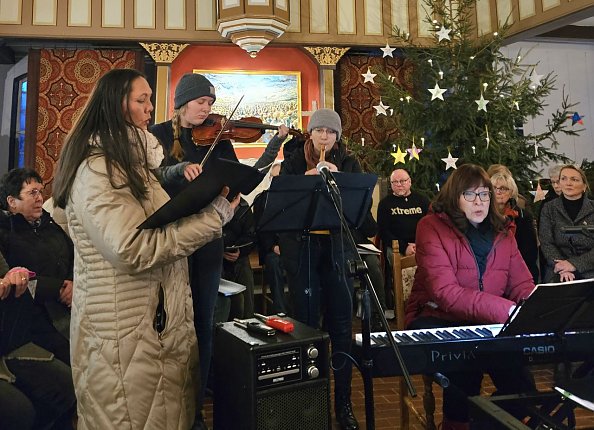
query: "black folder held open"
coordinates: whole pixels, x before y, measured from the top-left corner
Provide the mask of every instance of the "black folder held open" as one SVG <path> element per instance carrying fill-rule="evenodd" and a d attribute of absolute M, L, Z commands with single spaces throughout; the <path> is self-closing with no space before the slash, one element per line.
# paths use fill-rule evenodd
<path fill-rule="evenodd" d="M 233 161 L 222 159 L 211 159 L 202 174 L 192 181 L 180 192 L 145 220 L 138 228 L 145 229 L 158 228 L 184 217 L 197 213 L 209 204 L 221 191 L 224 186 L 230 187 L 229 197 L 233 197 L 239 193 L 248 194 L 261 182 L 265 175 L 253 167 Z"/>

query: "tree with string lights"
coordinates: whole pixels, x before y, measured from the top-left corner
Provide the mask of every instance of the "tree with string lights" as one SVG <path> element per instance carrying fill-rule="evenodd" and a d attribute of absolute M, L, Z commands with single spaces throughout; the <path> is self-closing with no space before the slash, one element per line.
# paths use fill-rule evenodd
<path fill-rule="evenodd" d="M 376 115 L 386 115 L 389 124 L 400 131 L 395 139 L 372 146 L 349 142 L 349 146 L 366 169 L 385 177 L 396 167 L 406 167 L 414 178 L 416 188 L 431 194 L 438 190 L 450 171 L 463 163 L 471 162 L 487 167 L 492 164 L 504 164 L 511 170 L 522 191 L 533 188 L 531 181 L 539 177 L 538 167 L 542 164 L 568 161 L 564 156 L 555 152 L 558 134 L 575 135 L 580 132 L 574 126 L 581 118 L 565 93 L 561 95 L 559 107 L 548 121 L 545 129 L 537 133 L 527 133 L 522 128 L 529 119 L 541 115 L 547 98 L 555 89 L 555 75 L 551 72 L 543 76 L 537 73 L 538 64 L 524 64 L 521 52 L 514 58 L 507 58 L 501 51 L 506 29 L 496 33 L 477 38 L 471 17 L 476 0 L 460 0 L 453 9 L 453 2 L 441 0 L 425 0 L 434 43 L 431 47 L 415 45 L 407 34 L 395 28 L 394 37 L 403 48 L 396 50 L 414 65 L 406 85 L 400 85 L 389 75 L 381 70 L 369 70 L 363 76 L 367 85 L 379 85 L 381 97 L 374 109 Z M 384 55 L 393 56 L 395 49 L 386 44 Z"/>

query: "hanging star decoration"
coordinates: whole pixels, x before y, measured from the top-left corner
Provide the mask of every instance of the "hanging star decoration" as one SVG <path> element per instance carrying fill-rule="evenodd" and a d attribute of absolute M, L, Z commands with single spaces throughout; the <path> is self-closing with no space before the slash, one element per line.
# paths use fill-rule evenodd
<path fill-rule="evenodd" d="M 449 41 L 450 39 L 451 41 L 449 33 L 453 30 L 447 28 L 443 26 L 441 26 L 441 28 L 436 34 L 438 37 L 438 41 L 440 42 L 445 39 Z"/>
<path fill-rule="evenodd" d="M 376 110 L 376 116 L 383 115 L 387 115 L 387 110 L 389 107 L 389 105 L 384 105 L 380 97 L 380 101 L 379 105 L 376 105 L 372 107 Z"/>
<path fill-rule="evenodd" d="M 428 89 L 428 91 L 432 94 L 431 101 L 438 99 L 444 100 L 443 95 L 446 91 L 446 89 L 441 89 L 438 84 L 439 83 L 436 83 L 434 88 L 432 89 Z"/>
<path fill-rule="evenodd" d="M 372 82 L 370 83 L 375 83 L 374 80 L 375 76 L 377 76 L 377 74 L 375 74 L 371 73 L 369 66 L 368 69 L 366 73 L 361 75 L 364 77 L 364 82 L 362 83 Z"/>
<path fill-rule="evenodd" d="M 453 157 L 452 156 L 450 151 L 448 151 L 448 157 L 446 158 L 442 158 L 441 160 L 446 163 L 446 167 L 445 169 L 446 171 L 451 168 L 456 169 L 457 169 L 456 163 L 458 159 Z"/>
<path fill-rule="evenodd" d="M 571 117 L 572 121 L 572 125 L 578 124 L 583 125 L 583 119 L 582 121 L 583 116 L 580 116 L 578 112 L 575 112 Z"/>
<path fill-rule="evenodd" d="M 419 160 L 419 156 L 420 152 L 424 149 L 420 148 L 417 148 L 414 142 L 413 141 L 412 147 L 407 149 L 406 150 L 409 156 L 409 161 L 413 159 L 414 158 L 418 160 Z"/>
<path fill-rule="evenodd" d="M 486 107 L 489 102 L 489 100 L 484 99 L 484 97 L 482 93 L 480 99 L 474 101 L 477 103 L 478 107 L 477 106 L 477 111 L 483 110 L 483 111 L 487 112 L 487 108 Z"/>
<path fill-rule="evenodd" d="M 388 56 L 393 58 L 393 51 L 397 48 L 392 48 L 390 47 L 388 41 L 386 45 L 384 48 L 380 48 L 383 52 L 383 57 L 381 58 L 387 57 L 389 57 Z"/>
<path fill-rule="evenodd" d="M 547 194 L 549 190 L 543 190 L 541 186 L 540 181 L 537 183 L 537 187 L 535 191 L 530 191 L 530 192 L 534 197 L 534 203 L 545 199 L 546 195 Z"/>
<path fill-rule="evenodd" d="M 533 89 L 541 85 L 541 81 L 543 77 L 543 75 L 541 75 L 537 74 L 536 70 L 534 69 L 531 74 L 530 76 L 531 86 Z"/>
<path fill-rule="evenodd" d="M 397 152 L 392 152 L 391 155 L 394 159 L 394 164 L 400 163 L 404 164 L 405 162 L 405 160 L 406 152 L 401 151 L 400 145 L 399 147 L 398 145 Z"/>

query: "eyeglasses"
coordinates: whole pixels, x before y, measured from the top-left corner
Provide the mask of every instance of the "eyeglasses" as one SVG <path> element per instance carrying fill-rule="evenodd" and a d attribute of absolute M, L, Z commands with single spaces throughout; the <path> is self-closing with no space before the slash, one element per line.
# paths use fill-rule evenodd
<path fill-rule="evenodd" d="M 470 202 L 474 202 L 475 201 L 477 196 L 479 197 L 480 201 L 485 202 L 489 201 L 491 196 L 491 195 L 490 191 L 475 192 L 473 191 L 463 191 L 462 195 L 466 201 Z"/>
<path fill-rule="evenodd" d="M 327 135 L 332 134 L 336 134 L 338 133 L 334 130 L 327 128 L 314 128 L 312 131 L 318 134 L 321 134 L 326 133 Z"/>
<path fill-rule="evenodd" d="M 395 180 L 389 181 L 393 184 L 402 185 L 404 185 L 411 179 L 409 178 L 400 180 Z"/>
<path fill-rule="evenodd" d="M 39 196 L 42 195 L 43 189 L 39 189 L 35 188 L 23 193 L 25 196 L 29 196 L 35 199 Z"/>
<path fill-rule="evenodd" d="M 506 193 L 510 191 L 510 188 L 503 186 L 501 187 L 494 187 L 494 191 L 497 193 Z"/>

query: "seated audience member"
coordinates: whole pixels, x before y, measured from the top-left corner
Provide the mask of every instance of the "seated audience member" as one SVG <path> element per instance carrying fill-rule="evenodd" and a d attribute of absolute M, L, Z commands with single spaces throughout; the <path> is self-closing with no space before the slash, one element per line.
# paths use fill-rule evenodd
<path fill-rule="evenodd" d="M 0 254 L 0 332 L 0 428 L 14 430 L 44 429 L 67 430 L 73 428 L 72 421 L 75 410 L 75 396 L 70 368 L 58 359 L 54 359 L 54 354 L 33 343 L 32 330 L 41 314 L 34 311 L 33 299 L 27 287 L 29 282 L 29 270 L 21 267 L 8 270 L 8 265 Z"/>
<path fill-rule="evenodd" d="M 594 277 L 594 232 L 582 231 L 578 233 L 567 233 L 563 231 L 563 227 L 580 226 L 594 226 L 594 202 L 586 196 L 589 186 L 584 172 L 576 166 L 566 165 L 560 170 L 560 179 L 561 193 L 560 197 L 549 202 L 542 209 L 539 227 L 539 234 L 541 249 L 545 259 L 542 263 L 546 265 L 545 282 L 566 281 L 577 279 L 585 279 Z"/>
<path fill-rule="evenodd" d="M 387 261 L 392 262 L 392 240 L 398 240 L 400 253 L 404 255 L 411 255 L 415 253 L 415 240 L 417 223 L 427 212 L 430 200 L 416 192 L 411 190 L 412 180 L 408 172 L 404 169 L 395 169 L 390 176 L 391 192 L 379 202 L 377 216 L 378 220 L 379 234 L 382 241 Z"/>
<path fill-rule="evenodd" d="M 416 240 L 417 249 L 416 260 L 418 265 L 412 290 L 406 306 L 406 321 L 408 329 L 460 326 L 485 323 L 504 323 L 519 301 L 528 297 L 535 287 L 532 276 L 520 254 L 509 224 L 496 208 L 492 185 L 485 171 L 479 166 L 467 164 L 459 167 L 450 176 L 433 202 L 431 212 L 419 222 Z M 480 394 L 483 371 L 447 372 L 451 384 L 443 392 L 443 430 L 469 429 L 467 397 Z M 494 370 L 486 367 L 484 371 L 489 373 L 499 393 L 508 394 L 535 390 L 534 383 L 528 372 L 521 368 Z"/>
<path fill-rule="evenodd" d="M 263 269 L 264 280 L 270 289 L 272 301 L 272 313 L 288 313 L 288 305 L 285 298 L 285 279 L 284 268 L 280 256 L 280 245 L 278 233 L 264 231 L 257 233 L 257 242 L 259 258 L 259 262 Z M 255 226 L 257 227 L 263 214 L 265 206 L 268 190 L 266 189 L 255 197 L 253 209 Z M 280 173 L 281 163 L 275 163 L 269 171 L 269 181 Z"/>
<path fill-rule="evenodd" d="M 386 295 L 384 278 L 381 267 L 380 259 L 378 255 L 367 253 L 361 253 L 361 258 L 366 264 L 368 271 L 369 277 L 372 283 L 378 299 L 381 309 L 377 309 L 373 302 L 371 304 L 371 330 L 375 332 L 384 330 L 381 324 L 379 313 L 386 311 Z M 378 228 L 377 224 L 371 213 L 372 212 L 368 212 L 361 226 L 357 229 L 352 229 L 352 234 L 356 244 L 371 244 L 369 238 L 373 237 L 377 234 Z"/>
<path fill-rule="evenodd" d="M 493 164 L 488 167 L 487 171 L 487 175 L 490 177 L 498 173 L 506 174 L 513 178 L 513 175 L 510 169 L 506 166 L 502 164 Z M 519 194 L 518 195 L 516 203 L 518 207 L 524 209 L 529 206 L 529 202 L 523 195 Z"/>
<path fill-rule="evenodd" d="M 517 204 L 518 194 L 518 188 L 513 178 L 505 173 L 497 173 L 491 177 L 491 182 L 494 188 L 496 205 L 499 212 L 510 220 L 514 222 L 515 232 L 514 234 L 521 254 L 533 277 L 536 284 L 539 278 L 538 257 L 538 246 L 534 220 L 531 214 L 525 209 L 520 208 Z"/>
<path fill-rule="evenodd" d="M 43 208 L 43 183 L 38 173 L 31 169 L 17 168 L 5 174 L 0 181 L 0 206 L 5 210 L 0 213 L 0 250 L 10 267 L 24 266 L 36 273 L 37 285 L 34 293 L 35 311 L 44 316 L 33 332 L 34 340 L 38 345 L 52 352 L 65 363 L 70 363 L 68 336 L 69 337 L 70 307 L 72 299 L 74 253 L 71 239 Z"/>
<path fill-rule="evenodd" d="M 255 246 L 254 216 L 250 207 L 246 201 L 241 199 L 230 222 L 223 227 L 224 250 L 222 278 L 235 282 L 242 285 L 246 286 L 246 290 L 242 294 L 233 295 L 231 299 L 231 305 L 230 318 L 240 318 L 240 319 L 252 317 L 254 312 L 254 279 L 249 257 L 251 252 Z"/>

